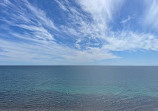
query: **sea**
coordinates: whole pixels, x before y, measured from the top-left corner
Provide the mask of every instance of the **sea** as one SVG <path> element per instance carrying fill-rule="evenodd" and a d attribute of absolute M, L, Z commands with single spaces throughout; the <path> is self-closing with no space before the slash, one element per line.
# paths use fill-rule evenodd
<path fill-rule="evenodd" d="M 0 111 L 158 111 L 158 66 L 0 66 Z"/>

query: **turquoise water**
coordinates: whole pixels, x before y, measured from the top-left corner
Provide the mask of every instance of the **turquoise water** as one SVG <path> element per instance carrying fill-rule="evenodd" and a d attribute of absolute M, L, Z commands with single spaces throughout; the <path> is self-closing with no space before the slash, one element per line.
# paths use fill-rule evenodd
<path fill-rule="evenodd" d="M 158 67 L 142 67 L 108 66 L 48 66 L 0 66 L 0 108 L 7 109 L 12 109 L 19 108 L 26 109 L 31 108 L 29 109 L 45 108 L 42 110 L 49 109 L 54 109 L 66 110 L 64 109 L 71 110 L 69 109 L 78 110 L 114 110 L 139 110 L 149 110 L 158 111 Z"/>

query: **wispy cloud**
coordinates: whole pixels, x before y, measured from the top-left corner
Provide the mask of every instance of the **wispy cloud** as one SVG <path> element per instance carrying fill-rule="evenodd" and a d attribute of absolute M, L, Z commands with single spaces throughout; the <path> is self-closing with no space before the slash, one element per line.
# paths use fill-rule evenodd
<path fill-rule="evenodd" d="M 157 20 L 158 16 L 158 1 L 157 0 L 153 0 L 149 1 L 146 0 L 146 6 L 145 17 L 144 24 L 145 24 L 150 27 L 154 30 L 158 31 L 157 28 L 158 30 L 158 18 Z"/>
<path fill-rule="evenodd" d="M 158 45 L 158 39 L 153 35 L 149 34 L 139 33 L 128 31 L 121 31 L 123 32 L 118 32 L 118 34 L 116 33 L 112 36 L 107 38 L 108 43 L 109 43 L 108 45 L 104 45 L 104 47 L 106 50 L 115 51 L 123 51 L 130 50 L 128 51 L 144 50 L 142 49 L 147 50 L 156 50 L 154 51 L 158 50 L 157 43 Z M 120 36 L 119 37 L 119 38 L 116 37 Z"/>
<path fill-rule="evenodd" d="M 37 8 L 31 5 L 28 1 L 24 0 L 25 1 L 13 1 L 15 2 L 14 4 L 10 1 L 5 2 L 4 0 L 3 5 L 3 9 L 2 13 L 4 13 L 7 18 L 3 17 L 1 18 L 1 22 L 2 21 L 11 26 L 12 26 L 18 27 L 24 29 L 26 30 L 23 32 L 27 33 L 27 29 L 28 30 L 30 34 L 30 30 L 34 36 L 29 38 L 33 38 L 37 39 L 37 38 L 45 40 L 46 39 L 54 40 L 53 39 L 53 35 L 48 32 L 48 29 L 54 30 L 58 30 L 57 29 L 52 20 L 49 19 L 46 15 L 44 11 Z M 8 12 L 11 11 L 12 11 L 12 13 Z M 23 35 L 22 33 L 21 37 Z"/>
<path fill-rule="evenodd" d="M 122 20 L 121 23 L 125 24 L 126 23 L 131 20 L 131 17 L 129 15 L 127 18 Z"/>

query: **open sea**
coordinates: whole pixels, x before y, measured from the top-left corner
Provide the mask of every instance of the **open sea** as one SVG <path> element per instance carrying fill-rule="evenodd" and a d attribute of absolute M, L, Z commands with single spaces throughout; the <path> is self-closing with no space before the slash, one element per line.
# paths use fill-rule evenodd
<path fill-rule="evenodd" d="M 0 66 L 0 111 L 158 111 L 158 67 L 150 66 Z"/>

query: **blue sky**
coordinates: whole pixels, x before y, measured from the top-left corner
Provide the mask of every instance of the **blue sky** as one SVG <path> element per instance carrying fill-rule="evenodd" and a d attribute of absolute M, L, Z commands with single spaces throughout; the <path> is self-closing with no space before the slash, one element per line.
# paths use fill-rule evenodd
<path fill-rule="evenodd" d="M 70 65 L 158 65 L 158 0 L 86 0 L 0 0 L 0 65 Z"/>

